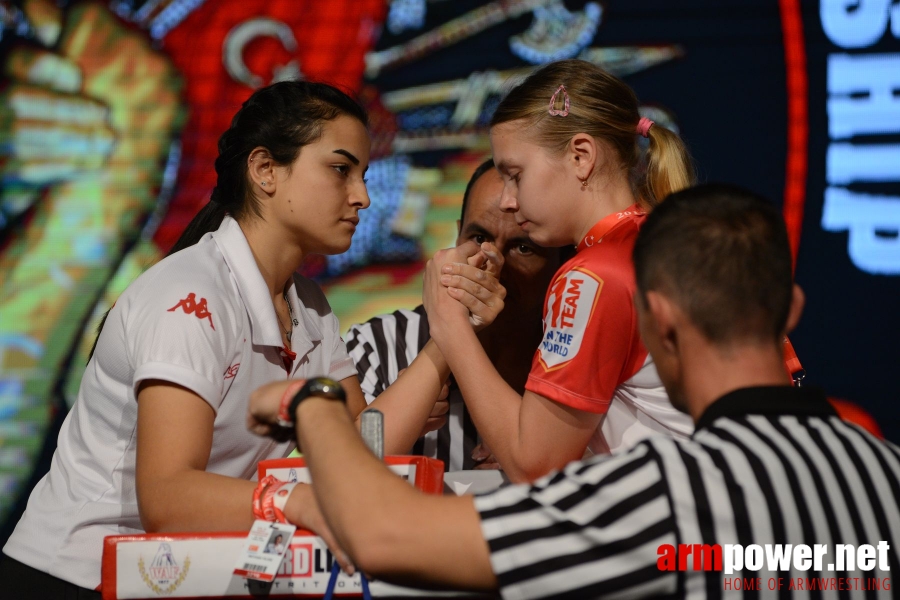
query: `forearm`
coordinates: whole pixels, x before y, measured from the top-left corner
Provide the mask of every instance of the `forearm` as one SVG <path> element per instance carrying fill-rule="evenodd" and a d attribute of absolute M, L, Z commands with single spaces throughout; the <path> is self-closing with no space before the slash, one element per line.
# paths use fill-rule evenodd
<path fill-rule="evenodd" d="M 147 532 L 174 531 L 248 530 L 253 521 L 251 503 L 255 484 L 250 481 L 215 474 L 206 471 L 212 451 L 215 426 L 215 413 L 210 405 L 190 390 L 181 386 L 156 380 L 144 381 L 139 391 L 135 467 L 135 482 L 141 522 Z"/>
<path fill-rule="evenodd" d="M 434 341 L 429 341 L 415 359 L 399 378 L 380 394 L 369 407 L 378 409 L 384 413 L 385 455 L 407 454 L 420 435 L 444 383 L 451 373 L 446 361 Z"/>
<path fill-rule="evenodd" d="M 410 583 L 445 585 L 478 589 L 492 589 L 496 584 L 489 564 L 487 544 L 481 536 L 478 516 L 470 498 L 426 497 L 394 475 L 368 451 L 352 424 L 349 414 L 341 404 L 328 400 L 311 398 L 301 403 L 296 416 L 298 437 L 314 482 L 313 488 L 327 522 L 341 547 L 345 549 L 356 566 L 380 578 L 398 580 Z"/>
<path fill-rule="evenodd" d="M 322 510 L 338 541 L 353 556 L 353 533 L 359 534 L 383 521 L 382 511 L 408 494 L 416 493 L 408 485 L 392 475 L 366 447 L 343 406 L 338 402 L 311 398 L 300 403 L 296 417 L 298 440 L 314 482 L 313 488 Z M 364 502 L 347 502 L 340 499 L 364 498 Z"/>
<path fill-rule="evenodd" d="M 471 328 L 460 328 L 453 335 L 440 335 L 440 346 L 450 366 L 466 404 L 469 413 L 480 435 L 489 447 L 507 475 L 513 482 L 530 481 L 531 459 L 529 446 L 523 444 L 520 425 L 522 405 L 522 398 L 498 373 Z"/>
<path fill-rule="evenodd" d="M 187 470 L 149 481 L 138 485 L 138 504 L 142 524 L 147 532 L 204 531 L 225 531 L 248 530 L 254 521 L 251 507 L 253 491 L 257 485 L 253 482 L 196 470 Z"/>

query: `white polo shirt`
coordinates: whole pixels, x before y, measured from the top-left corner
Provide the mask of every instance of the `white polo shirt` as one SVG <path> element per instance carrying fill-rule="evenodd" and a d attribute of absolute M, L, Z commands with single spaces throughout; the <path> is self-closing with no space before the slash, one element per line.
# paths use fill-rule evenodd
<path fill-rule="evenodd" d="M 283 362 L 281 331 L 269 293 L 238 222 L 227 216 L 218 230 L 203 237 L 199 243 L 168 257 L 143 274 L 125 290 L 108 316 L 93 357 L 87 366 L 77 400 L 63 424 L 49 473 L 34 488 L 24 514 L 2 552 L 43 572 L 89 589 L 99 585 L 102 544 L 104 536 L 142 532 L 135 487 L 136 388 L 143 379 L 161 379 L 193 390 L 215 410 L 213 441 L 206 471 L 247 480 L 254 479 L 259 460 L 285 457 L 295 447 L 292 442 L 278 443 L 246 431 L 247 400 L 254 389 L 273 380 L 328 375 L 338 380 L 357 374 L 339 333 L 339 324 L 318 285 L 296 274 L 288 292 L 294 320 L 292 346 L 297 355 L 289 374 Z"/>

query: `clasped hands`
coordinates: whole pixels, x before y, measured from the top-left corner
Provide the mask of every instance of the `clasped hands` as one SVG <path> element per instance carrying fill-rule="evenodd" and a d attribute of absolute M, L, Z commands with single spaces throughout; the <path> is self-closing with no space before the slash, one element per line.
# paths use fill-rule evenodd
<path fill-rule="evenodd" d="M 466 319 L 476 332 L 489 325 L 503 309 L 506 292 L 497 277 L 503 265 L 503 257 L 492 244 L 486 242 L 480 245 L 473 241 L 469 241 L 456 247 L 441 250 L 426 264 L 423 289 L 423 303 L 428 315 L 429 325 L 433 335 L 439 331 L 449 331 L 458 326 Z"/>

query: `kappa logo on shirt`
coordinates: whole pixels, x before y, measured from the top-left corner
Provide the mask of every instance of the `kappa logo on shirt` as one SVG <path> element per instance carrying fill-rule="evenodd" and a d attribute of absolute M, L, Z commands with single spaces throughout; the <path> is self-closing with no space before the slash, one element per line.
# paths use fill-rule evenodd
<path fill-rule="evenodd" d="M 560 276 L 552 285 L 548 295 L 544 326 L 544 336 L 540 348 L 540 360 L 545 370 L 552 370 L 565 364 L 574 358 L 580 350 L 588 322 L 593 314 L 603 283 L 601 279 L 589 271 L 581 268 L 576 268 Z"/>
<path fill-rule="evenodd" d="M 187 297 L 181 300 L 174 306 L 166 311 L 172 312 L 181 307 L 186 314 L 193 314 L 200 319 L 207 319 L 213 330 L 215 330 L 211 314 L 208 309 L 207 300 L 201 297 L 199 304 L 196 300 L 196 293 L 190 292 Z"/>

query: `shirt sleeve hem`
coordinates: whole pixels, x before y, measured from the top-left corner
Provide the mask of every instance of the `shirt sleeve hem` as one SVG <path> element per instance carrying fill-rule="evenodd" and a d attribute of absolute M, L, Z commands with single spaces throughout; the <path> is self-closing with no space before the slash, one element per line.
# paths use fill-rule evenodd
<path fill-rule="evenodd" d="M 607 414 L 611 400 L 602 400 L 584 397 L 554 385 L 530 375 L 525 386 L 526 390 L 533 392 L 553 401 L 583 411 L 598 414 Z"/>
<path fill-rule="evenodd" d="M 152 379 L 162 380 L 180 385 L 197 394 L 217 412 L 222 400 L 220 387 L 214 384 L 201 375 L 183 366 L 157 362 L 142 364 L 135 372 L 133 382 L 135 397 L 137 397 L 138 388 L 140 383 L 145 380 Z"/>
<path fill-rule="evenodd" d="M 348 357 L 332 363 L 329 372 L 329 377 L 339 381 L 351 376 L 358 377 L 357 370 L 352 358 Z"/>

